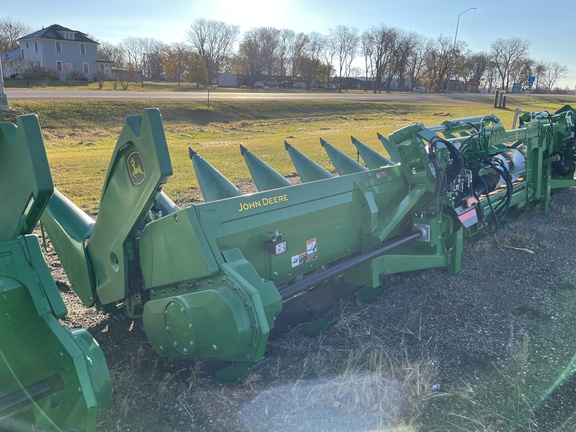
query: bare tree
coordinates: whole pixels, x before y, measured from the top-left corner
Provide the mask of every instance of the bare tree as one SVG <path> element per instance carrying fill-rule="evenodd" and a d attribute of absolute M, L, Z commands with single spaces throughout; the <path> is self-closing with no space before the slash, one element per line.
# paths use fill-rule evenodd
<path fill-rule="evenodd" d="M 258 30 L 258 35 L 261 46 L 261 52 L 263 71 L 269 76 L 273 75 L 276 67 L 279 42 L 280 30 L 270 27 L 260 27 Z"/>
<path fill-rule="evenodd" d="M 313 81 L 319 79 L 318 75 L 321 69 L 320 68 L 322 63 L 321 56 L 325 39 L 320 33 L 313 32 L 308 35 L 308 42 L 306 46 L 305 53 L 299 65 L 299 72 L 302 79 L 306 84 L 306 88 L 309 89 Z"/>
<path fill-rule="evenodd" d="M 398 77 L 398 89 L 403 90 L 412 87 L 412 83 L 409 87 L 407 84 L 410 69 L 409 67 L 410 63 L 420 48 L 421 44 L 421 37 L 415 33 L 410 33 L 400 32 L 398 36 L 396 64 L 396 73 Z"/>
<path fill-rule="evenodd" d="M 478 81 L 482 81 L 484 77 L 490 66 L 490 55 L 485 52 L 479 52 L 472 55 L 468 57 L 471 67 L 471 73 L 469 78 L 477 79 Z"/>
<path fill-rule="evenodd" d="M 122 45 L 117 45 L 106 42 L 102 42 L 98 47 L 98 58 L 103 59 L 107 59 L 113 62 L 116 67 L 121 68 L 126 67 L 126 62 Z"/>
<path fill-rule="evenodd" d="M 531 59 L 525 58 L 516 61 L 512 69 L 511 76 L 511 83 L 521 83 L 524 87 L 527 85 L 528 77 L 532 75 L 535 62 Z"/>
<path fill-rule="evenodd" d="M 365 77 L 365 91 L 369 80 L 374 78 L 374 63 L 373 65 L 375 45 L 372 33 L 368 31 L 364 31 L 361 36 L 361 40 L 360 41 L 362 53 L 364 57 L 364 61 L 365 69 L 364 67 Z"/>
<path fill-rule="evenodd" d="M 343 75 L 349 76 L 350 66 L 356 55 L 360 39 L 355 28 L 351 28 L 343 25 L 337 25 L 334 29 L 330 29 L 330 37 L 334 45 L 337 49 L 336 57 L 338 58 L 339 80 L 340 78 L 339 89 L 340 93 L 342 90 Z"/>
<path fill-rule="evenodd" d="M 300 65 L 302 59 L 306 54 L 306 48 L 309 41 L 309 37 L 304 33 L 297 33 L 294 37 L 290 42 L 288 53 L 288 63 L 290 68 L 290 72 L 292 79 L 296 78 L 299 71 Z"/>
<path fill-rule="evenodd" d="M 499 74 L 494 61 L 490 59 L 488 67 L 485 74 L 485 85 L 488 89 L 490 91 L 496 87 L 496 82 L 498 79 Z"/>
<path fill-rule="evenodd" d="M 429 86 L 432 91 L 441 91 L 446 88 L 453 44 L 450 38 L 441 35 L 436 39 L 430 41 L 426 49 L 426 80 Z"/>
<path fill-rule="evenodd" d="M 208 77 L 209 83 L 213 79 L 224 63 L 227 57 L 231 57 L 232 51 L 240 33 L 240 27 L 236 25 L 231 25 L 221 21 L 201 19 L 196 19 L 187 33 L 188 39 L 196 52 L 200 55 L 203 60 L 208 73 Z"/>
<path fill-rule="evenodd" d="M 394 65 L 398 35 L 398 30 L 394 28 L 381 25 L 365 31 L 362 38 L 364 55 L 369 56 L 366 60 L 366 68 L 371 67 L 371 75 L 374 79 L 373 92 L 381 92 L 385 79 L 391 76 L 394 69 Z"/>
<path fill-rule="evenodd" d="M 542 83 L 545 89 L 551 92 L 555 87 L 558 80 L 566 76 L 568 71 L 567 67 L 563 66 L 558 63 L 554 62 L 550 62 L 545 65 L 546 68 L 542 76 Z"/>
<path fill-rule="evenodd" d="M 239 46 L 238 57 L 237 63 L 242 72 L 249 74 L 251 78 L 251 85 L 253 86 L 265 68 L 263 58 L 263 51 L 259 36 L 259 29 L 252 29 L 244 33 L 243 38 Z"/>
<path fill-rule="evenodd" d="M 334 70 L 334 60 L 337 51 L 329 36 L 322 36 L 323 40 L 322 41 L 320 52 L 320 57 L 322 65 L 322 69 L 324 70 L 325 82 L 328 83 L 331 81 L 331 77 Z"/>
<path fill-rule="evenodd" d="M 511 81 L 519 72 L 519 68 L 523 67 L 522 60 L 528 59 L 528 51 L 531 44 L 528 40 L 525 40 L 515 37 L 508 39 L 497 39 L 491 46 L 491 56 L 498 73 L 501 80 L 501 89 L 508 90 Z"/>
<path fill-rule="evenodd" d="M 416 42 L 413 50 L 406 63 L 407 75 L 407 80 L 410 85 L 409 89 L 413 89 L 416 87 L 421 85 L 421 81 L 426 74 L 426 61 L 427 53 L 426 48 L 428 47 L 425 37 L 415 34 L 410 35 Z"/>
<path fill-rule="evenodd" d="M 279 34 L 278 55 L 278 72 L 281 78 L 285 77 L 287 74 L 287 70 L 290 54 L 290 50 L 296 35 L 294 31 L 289 29 L 282 29 Z"/>
<path fill-rule="evenodd" d="M 535 78 L 534 83 L 533 85 L 534 89 L 539 90 L 541 89 L 543 80 L 544 80 L 544 76 L 547 72 L 547 67 L 546 63 L 540 62 L 536 62 L 533 67 L 532 73 Z"/>
<path fill-rule="evenodd" d="M 164 44 L 158 40 L 150 38 L 145 38 L 127 37 L 121 43 L 122 49 L 124 53 L 126 61 L 126 68 L 138 71 L 141 76 L 141 85 L 143 85 L 145 77 L 158 79 L 161 73 L 162 58 L 161 54 L 164 48 Z"/>
<path fill-rule="evenodd" d="M 277 56 L 279 41 L 280 30 L 270 27 L 258 27 L 250 30 L 245 33 L 239 46 L 238 55 L 236 61 L 237 66 L 244 72 L 251 75 L 252 86 L 263 74 L 270 76 L 274 73 L 277 62 Z"/>
<path fill-rule="evenodd" d="M 9 51 L 18 47 L 17 39 L 24 36 L 32 31 L 29 26 L 26 25 L 9 17 L 0 19 L 0 54 Z"/>

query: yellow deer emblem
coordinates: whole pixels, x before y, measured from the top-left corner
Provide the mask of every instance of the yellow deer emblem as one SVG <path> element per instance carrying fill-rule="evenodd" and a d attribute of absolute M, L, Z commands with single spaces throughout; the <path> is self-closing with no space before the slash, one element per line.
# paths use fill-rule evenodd
<path fill-rule="evenodd" d="M 138 151 L 134 151 L 128 156 L 127 163 L 131 181 L 134 186 L 139 186 L 145 181 L 146 175 L 143 162 L 140 154 Z"/>

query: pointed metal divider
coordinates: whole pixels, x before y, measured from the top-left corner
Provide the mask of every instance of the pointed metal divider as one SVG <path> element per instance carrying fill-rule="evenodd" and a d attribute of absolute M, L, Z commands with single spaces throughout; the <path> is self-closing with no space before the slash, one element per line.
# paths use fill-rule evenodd
<path fill-rule="evenodd" d="M 303 183 L 325 179 L 333 177 L 333 175 L 310 159 L 287 142 L 285 140 L 285 148 L 288 152 L 295 167 L 300 177 L 300 179 Z"/>
<path fill-rule="evenodd" d="M 371 169 L 375 169 L 383 166 L 396 165 L 393 161 L 387 158 L 376 151 L 367 146 L 352 136 L 351 138 L 352 142 L 356 147 L 358 152 L 370 170 Z"/>
<path fill-rule="evenodd" d="M 240 151 L 244 158 L 256 186 L 259 191 L 263 191 L 275 189 L 292 185 L 292 183 L 260 159 L 254 155 L 242 145 L 240 145 Z"/>
<path fill-rule="evenodd" d="M 401 158 L 398 150 L 396 146 L 392 145 L 388 139 L 380 134 L 381 133 L 377 133 L 377 137 L 381 142 L 390 156 L 390 157 L 395 163 L 399 163 L 401 162 Z"/>
<path fill-rule="evenodd" d="M 204 200 L 206 202 L 243 195 L 242 192 L 196 152 L 189 147 L 189 156 L 192 161 Z"/>
<path fill-rule="evenodd" d="M 324 140 L 325 139 L 320 138 L 320 142 L 326 151 L 329 157 L 337 172 L 341 175 L 343 175 L 366 171 L 367 169 L 363 166 L 331 145 Z"/>

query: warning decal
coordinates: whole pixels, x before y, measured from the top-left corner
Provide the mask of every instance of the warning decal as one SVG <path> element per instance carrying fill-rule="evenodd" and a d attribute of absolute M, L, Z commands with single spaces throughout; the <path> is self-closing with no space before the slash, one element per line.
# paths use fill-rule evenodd
<path fill-rule="evenodd" d="M 299 253 L 298 255 L 293 255 L 291 258 L 291 265 L 293 268 L 311 261 L 317 258 L 317 242 L 316 238 L 312 238 L 306 242 L 306 252 Z"/>

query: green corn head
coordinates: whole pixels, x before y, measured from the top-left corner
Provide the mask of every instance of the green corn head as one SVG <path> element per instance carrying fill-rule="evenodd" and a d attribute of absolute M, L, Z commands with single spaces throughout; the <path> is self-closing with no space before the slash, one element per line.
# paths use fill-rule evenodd
<path fill-rule="evenodd" d="M 66 316 L 67 311 L 42 254 L 37 237 L 31 234 L 53 192 L 53 184 L 36 115 L 19 116 L 17 126 L 11 123 L 0 123 L 0 165 L 2 206 L 0 210 L 0 430 L 12 430 L 18 424 L 27 430 L 29 421 L 42 428 L 53 430 L 95 430 L 97 417 L 110 400 L 111 384 L 107 366 L 101 348 L 84 328 L 71 330 L 61 325 L 58 320 Z"/>
<path fill-rule="evenodd" d="M 451 275 L 460 273 L 463 238 L 497 230 L 506 213 L 522 209 L 528 202 L 539 201 L 542 211 L 547 213 L 552 190 L 574 185 L 574 110 L 568 105 L 555 113 L 523 113 L 518 129 L 506 130 L 494 115 L 447 121 L 438 126 L 410 125 L 387 136 L 376 135 L 383 147 L 380 153 L 353 138 L 352 143 L 363 165 L 321 139 L 335 171 L 325 170 L 288 143 L 284 144 L 301 179 L 297 185 L 289 182 L 245 148 L 240 149 L 259 192 L 245 195 L 196 152 L 189 151 L 205 202 L 180 209 L 161 190 L 173 173 L 159 111 L 152 109 L 127 119 L 111 159 L 102 193 L 99 214 L 95 223 L 57 191 L 41 218 L 75 290 L 86 306 L 95 306 L 109 312 L 121 312 L 141 321 L 151 344 L 160 355 L 187 360 L 199 359 L 220 364 L 219 378 L 233 381 L 263 358 L 268 338 L 302 323 L 304 331 L 316 332 L 328 323 L 324 315 L 340 297 L 352 294 L 371 302 L 383 292 L 382 279 L 384 275 L 443 266 Z"/>

